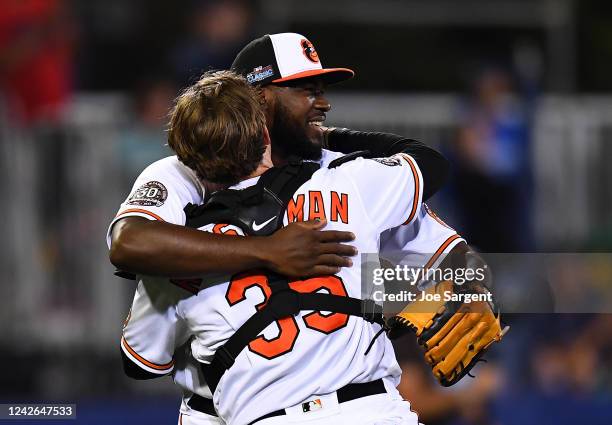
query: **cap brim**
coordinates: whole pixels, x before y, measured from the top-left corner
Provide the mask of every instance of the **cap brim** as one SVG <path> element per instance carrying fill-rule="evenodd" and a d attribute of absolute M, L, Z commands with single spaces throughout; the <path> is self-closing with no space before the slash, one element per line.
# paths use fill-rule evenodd
<path fill-rule="evenodd" d="M 328 68 L 326 69 L 318 69 L 310 70 L 290 75 L 289 76 L 271 81 L 271 83 L 278 83 L 314 77 L 320 77 L 324 80 L 326 84 L 332 84 L 347 80 L 354 76 L 354 71 L 347 68 Z"/>

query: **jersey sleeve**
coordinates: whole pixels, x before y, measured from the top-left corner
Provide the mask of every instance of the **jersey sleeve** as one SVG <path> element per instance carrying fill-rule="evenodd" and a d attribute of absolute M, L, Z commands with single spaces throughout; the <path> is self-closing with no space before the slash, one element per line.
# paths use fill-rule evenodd
<path fill-rule="evenodd" d="M 401 251 L 406 256 L 410 255 L 412 259 L 418 258 L 419 266 L 436 267 L 443 261 L 446 255 L 459 243 L 465 241 L 453 228 L 449 226 L 441 219 L 426 204 L 422 204 L 416 219 L 410 224 L 401 226 L 385 231 L 381 236 L 381 254 Z"/>
<path fill-rule="evenodd" d="M 124 325 L 120 344 L 124 366 L 124 370 L 128 375 L 137 379 L 148 379 L 166 375 L 173 371 L 175 364 L 174 354 L 177 348 L 186 342 L 189 334 L 185 323 L 177 314 L 177 304 L 181 298 L 191 295 L 184 290 L 170 285 L 163 278 L 153 278 L 146 281 L 140 281 L 134 297 L 130 311 Z"/>
<path fill-rule="evenodd" d="M 374 228 L 380 233 L 387 229 L 412 223 L 417 217 L 422 203 L 423 187 L 423 178 L 416 162 L 413 158 L 405 154 L 397 154 L 388 158 L 367 159 L 359 158 L 348 162 L 339 167 L 354 184 L 356 193 L 358 193 L 367 215 Z"/>
<path fill-rule="evenodd" d="M 189 203 L 198 204 L 203 201 L 205 188 L 199 182 L 194 172 L 182 164 L 174 157 L 168 157 L 154 163 L 147 167 L 136 180 L 129 195 L 121 205 L 116 215 L 108 227 L 107 236 L 107 243 L 110 248 L 112 226 L 122 218 L 130 216 L 137 216 L 152 220 L 157 220 L 184 226 L 186 219 L 183 208 Z"/>

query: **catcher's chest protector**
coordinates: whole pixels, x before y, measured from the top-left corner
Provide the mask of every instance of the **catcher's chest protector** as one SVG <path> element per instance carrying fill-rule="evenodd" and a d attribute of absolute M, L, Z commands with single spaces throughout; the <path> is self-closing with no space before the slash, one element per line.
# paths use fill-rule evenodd
<path fill-rule="evenodd" d="M 186 218 L 186 226 L 197 228 L 213 223 L 225 223 L 235 225 L 241 228 L 246 235 L 264 236 L 269 235 L 282 226 L 284 214 L 288 203 L 297 189 L 313 175 L 320 167 L 317 163 L 294 161 L 283 167 L 272 168 L 265 172 L 254 186 L 241 190 L 227 189 L 213 193 L 210 199 L 203 205 L 195 206 L 189 203 L 185 208 Z"/>
<path fill-rule="evenodd" d="M 242 229 L 246 235 L 268 235 L 282 227 L 284 214 L 288 203 L 298 188 L 311 178 L 312 174 L 320 168 L 316 163 L 293 161 L 287 166 L 273 168 L 265 172 L 254 186 L 241 190 L 228 189 L 214 193 L 206 204 L 198 206 L 190 204 L 184 208 L 187 217 L 186 226 L 197 228 L 213 223 L 225 223 L 234 225 Z M 210 364 L 202 364 L 204 376 L 213 393 L 224 372 L 232 366 L 240 352 L 270 324 L 277 320 L 298 314 L 302 310 L 328 311 L 358 316 L 366 320 L 384 325 L 382 309 L 372 301 L 323 293 L 300 293 L 290 288 L 288 280 L 284 277 L 271 272 L 266 272 L 271 292 L 268 302 L 252 316 L 216 351 Z M 345 160 L 355 159 L 353 155 Z"/>

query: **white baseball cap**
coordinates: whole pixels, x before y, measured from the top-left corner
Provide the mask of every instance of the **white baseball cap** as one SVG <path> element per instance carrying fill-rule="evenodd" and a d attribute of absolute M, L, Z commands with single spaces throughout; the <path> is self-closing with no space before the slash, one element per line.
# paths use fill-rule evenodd
<path fill-rule="evenodd" d="M 327 84 L 331 84 L 352 78 L 355 74 L 352 70 L 345 68 L 323 68 L 319 57 L 312 43 L 303 35 L 295 33 L 282 33 L 278 34 L 265 35 L 248 43 L 237 55 L 231 67 L 234 71 L 243 75 L 251 85 L 265 85 L 273 83 L 278 83 L 317 76 L 321 76 Z"/>

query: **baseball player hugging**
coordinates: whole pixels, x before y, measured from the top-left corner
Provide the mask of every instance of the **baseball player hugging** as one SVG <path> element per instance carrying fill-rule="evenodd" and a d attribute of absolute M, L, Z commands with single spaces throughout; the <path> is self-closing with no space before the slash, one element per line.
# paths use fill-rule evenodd
<path fill-rule="evenodd" d="M 360 261 L 357 256 L 352 267 L 343 269 L 337 275 L 290 281 L 259 271 L 235 275 L 229 281 L 201 289 L 197 295 L 178 301 L 177 314 L 195 336 L 191 344 L 193 358 L 204 364 L 204 376 L 213 390 L 214 405 L 222 419 L 229 423 L 285 423 L 289 420 L 320 420 L 349 423 L 374 423 L 379 420 L 395 418 L 400 423 L 417 423 L 416 416 L 396 390 L 401 372 L 388 338 L 377 338 L 367 356 L 365 352 L 382 325 L 363 319 L 360 303 L 352 312 L 340 299 L 359 300 L 361 292 L 360 277 Z M 377 252 L 381 231 L 414 221 L 420 208 L 423 180 L 416 163 L 408 155 L 397 155 L 391 166 L 381 162 L 359 158 L 334 167 L 316 170 L 293 194 L 282 217 L 283 226 L 294 220 L 327 219 L 329 229 L 352 230 L 356 236 L 354 243 L 360 252 Z M 248 110 L 231 90 L 250 91 L 250 87 L 228 73 L 217 73 L 200 80 L 200 89 L 190 95 L 205 99 L 211 88 L 219 84 L 231 101 L 215 103 L 218 107 L 210 116 L 203 110 L 182 111 L 181 105 L 193 105 L 188 99 L 179 99 L 174 116 L 201 116 L 200 128 L 208 127 L 209 134 L 201 136 L 217 152 L 223 139 L 216 141 L 218 117 Z M 271 162 L 271 147 L 262 123 L 254 111 L 248 122 L 259 123 L 259 136 L 242 142 L 261 146 L 266 150 L 252 175 L 235 176 L 240 182 L 231 188 L 245 190 L 275 171 Z M 310 303 L 300 296 L 314 293 L 330 296 L 326 312 L 300 307 Z M 243 235 L 246 228 L 217 222 L 205 224 L 200 230 Z M 272 216 L 255 214 L 249 229 L 253 233 L 260 227 L 272 226 L 277 217 L 271 208 Z M 213 162 L 203 167 L 210 173 L 216 172 Z M 234 159 L 228 151 L 228 161 L 243 161 L 238 154 Z M 180 122 L 173 123 L 171 130 L 184 127 Z M 301 168 L 289 175 L 299 175 L 305 171 Z M 376 187 L 368 183 L 373 180 L 378 181 Z M 273 180 L 267 189 L 277 186 Z M 219 212 L 213 207 L 211 217 Z M 223 104 L 234 105 L 224 110 Z"/>
<path fill-rule="evenodd" d="M 418 424 L 418 418 L 396 390 L 401 372 L 388 337 L 379 335 L 385 324 L 380 307 L 361 299 L 360 256 L 336 274 L 290 279 L 263 268 L 234 274 L 178 279 L 138 275 L 139 285 L 124 329 L 121 345 L 126 372 L 139 380 L 171 374 L 184 393 L 179 424 L 284 424 L 288 422 L 371 424 L 375 423 Z M 428 265 L 440 264 L 446 254 L 465 241 L 422 204 L 426 182 L 418 160 L 404 152 L 385 158 L 365 159 L 359 155 L 345 156 L 324 150 L 320 161 L 302 161 L 299 154 L 273 168 L 272 159 L 280 153 L 287 158 L 286 145 L 272 146 L 259 94 L 250 84 L 262 84 L 292 64 L 279 64 L 247 80 L 229 71 L 209 72 L 179 97 L 170 122 L 169 143 L 178 156 L 159 161 L 144 172 L 109 229 L 109 246 L 114 224 L 127 215 L 167 221 L 211 233 L 237 236 L 266 236 L 294 222 L 317 219 L 327 222 L 327 229 L 352 232 L 355 236 L 353 244 L 359 252 L 378 252 L 382 243 L 387 249 L 409 249 L 415 252 L 435 252 Z M 279 34 L 262 38 L 278 51 L 293 43 L 318 61 L 313 45 L 298 34 Z M 395 322 L 395 330 L 412 322 L 422 332 L 428 328 L 419 322 L 419 313 L 404 311 Z M 201 205 L 206 189 L 202 181 L 232 185 L 226 190 L 216 192 L 206 204 Z M 463 375 L 452 366 L 431 365 L 446 374 L 440 382 L 453 383 Z"/>

